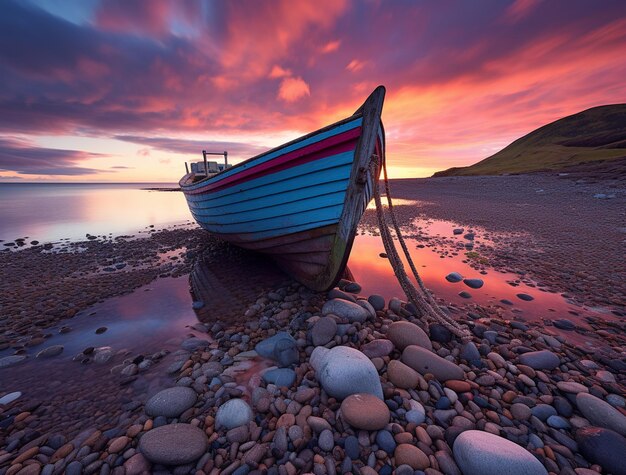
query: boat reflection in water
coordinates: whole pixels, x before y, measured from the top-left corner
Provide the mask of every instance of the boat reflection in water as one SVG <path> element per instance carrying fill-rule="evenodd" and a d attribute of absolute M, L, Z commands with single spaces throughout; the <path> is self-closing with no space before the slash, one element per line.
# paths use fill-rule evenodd
<path fill-rule="evenodd" d="M 233 246 L 226 245 L 218 251 L 206 253 L 197 260 L 190 275 L 190 289 L 194 302 L 194 309 L 199 320 L 204 323 L 211 323 L 219 321 L 231 325 L 241 324 L 246 322 L 245 312 L 261 297 L 268 292 L 293 283 L 293 280 L 286 276 L 269 257 Z"/>

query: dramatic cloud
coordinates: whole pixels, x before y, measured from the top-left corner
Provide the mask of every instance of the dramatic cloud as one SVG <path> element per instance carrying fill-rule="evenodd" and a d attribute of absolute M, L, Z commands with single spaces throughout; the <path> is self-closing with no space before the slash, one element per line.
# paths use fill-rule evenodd
<path fill-rule="evenodd" d="M 14 172 L 24 175 L 42 175 L 65 176 L 85 175 L 97 173 L 103 171 L 77 166 L 75 165 L 85 159 L 99 156 L 98 154 L 88 153 L 71 150 L 65 150 L 35 147 L 32 143 L 16 138 L 0 138 L 0 170 Z"/>
<path fill-rule="evenodd" d="M 10 142 L 12 137 L 77 136 L 107 139 L 115 137 L 144 147 L 130 150 L 128 160 L 151 159 L 166 179 L 169 173 L 160 152 L 191 153 L 214 146 L 242 156 L 253 155 L 265 145 L 245 146 L 251 137 L 297 136 L 351 114 L 378 83 L 388 86 L 384 113 L 392 176 L 414 175 L 478 161 L 521 135 L 549 121 L 600 104 L 626 102 L 626 20 L 626 2 L 605 0 L 600 8 L 585 0 L 562 2 L 534 0 L 454 2 L 405 2 L 401 0 L 356 2 L 346 0 L 204 1 L 200 2 L 97 0 L 83 3 L 47 2 L 4 0 L 0 17 L 0 135 Z M 227 144 L 185 140 L 185 136 L 229 137 Z M 125 177 L 141 177 L 137 162 L 129 162 Z M 66 163 L 75 170 L 90 154 Z"/>
<path fill-rule="evenodd" d="M 229 154 L 234 154 L 251 157 L 265 150 L 264 147 L 241 143 L 221 141 L 212 141 L 190 140 L 166 138 L 116 135 L 115 139 L 149 146 L 149 147 L 169 152 L 188 154 L 201 155 L 202 150 L 214 152 L 228 151 Z"/>

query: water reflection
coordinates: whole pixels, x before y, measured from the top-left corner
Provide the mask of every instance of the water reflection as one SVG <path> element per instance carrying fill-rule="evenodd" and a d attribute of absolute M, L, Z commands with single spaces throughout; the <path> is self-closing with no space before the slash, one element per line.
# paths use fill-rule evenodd
<path fill-rule="evenodd" d="M 205 323 L 220 321 L 235 324 L 245 322 L 245 312 L 263 294 L 288 282 L 288 278 L 275 264 L 271 259 L 266 256 L 230 246 L 226 246 L 221 252 L 205 255 L 195 263 L 190 278 L 191 288 L 194 299 L 194 305 L 198 319 Z"/>
<path fill-rule="evenodd" d="M 0 238 L 8 241 L 21 237 L 47 242 L 63 238 L 84 239 L 86 233 L 97 234 L 124 234 L 133 233 L 152 224 L 164 225 L 185 222 L 191 218 L 182 193 L 150 191 L 140 188 L 150 185 L 127 184 L 10 184 L 2 183 L 0 187 L 0 202 L 7 205 L 0 208 L 0 221 L 2 225 Z"/>
<path fill-rule="evenodd" d="M 574 320 L 579 327 L 589 328 L 583 317 L 590 316 L 606 319 L 612 318 L 609 312 L 602 309 L 592 309 L 575 304 L 556 292 L 538 286 L 532 280 L 513 273 L 497 271 L 485 264 L 476 265 L 466 254 L 464 234 L 453 236 L 453 229 L 458 227 L 453 222 L 428 220 L 417 220 L 412 228 L 411 238 L 405 239 L 412 257 L 425 284 L 439 299 L 458 306 L 479 306 L 495 309 L 494 314 L 509 319 L 535 320 L 565 318 Z M 362 287 L 362 294 L 367 296 L 373 293 L 381 294 L 388 299 L 392 297 L 406 298 L 395 277 L 388 259 L 379 256 L 385 251 L 380 236 L 362 234 L 355 239 L 349 263 L 355 279 Z M 472 289 L 462 282 L 450 283 L 444 277 L 452 272 L 458 272 L 465 278 L 479 278 L 485 282 L 481 289 Z M 486 236 L 484 230 L 474 229 L 475 238 L 472 242 L 478 251 L 482 245 L 497 246 L 499 237 L 495 235 Z M 525 301 L 517 297 L 521 293 L 533 296 L 533 301 Z M 458 294 L 463 291 L 470 293 L 471 299 L 465 299 Z M 571 339 L 575 338 L 572 332 L 557 331 Z M 475 252 L 476 257 L 480 259 L 480 252 Z M 408 271 L 409 265 L 403 260 Z"/>

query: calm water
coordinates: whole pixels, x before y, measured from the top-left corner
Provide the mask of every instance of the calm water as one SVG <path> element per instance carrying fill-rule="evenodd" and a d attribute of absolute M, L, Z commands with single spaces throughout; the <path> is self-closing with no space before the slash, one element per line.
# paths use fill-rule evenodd
<path fill-rule="evenodd" d="M 156 184 L 42 184 L 0 183 L 0 240 L 11 241 L 17 238 L 26 238 L 43 242 L 55 241 L 64 238 L 77 239 L 84 238 L 86 233 L 95 235 L 112 234 L 117 235 L 134 233 L 150 225 L 167 225 L 185 222 L 191 218 L 182 193 L 150 191 L 141 188 L 176 186 L 162 183 Z"/>

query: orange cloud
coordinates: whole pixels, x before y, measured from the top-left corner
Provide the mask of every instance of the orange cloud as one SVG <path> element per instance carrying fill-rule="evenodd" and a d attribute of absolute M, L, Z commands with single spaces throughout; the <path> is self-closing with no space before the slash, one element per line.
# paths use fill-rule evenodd
<path fill-rule="evenodd" d="M 300 77 L 290 77 L 283 79 L 279 87 L 278 98 L 288 102 L 294 102 L 306 96 L 310 95 L 309 85 Z"/>

